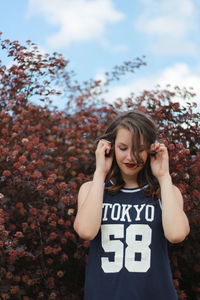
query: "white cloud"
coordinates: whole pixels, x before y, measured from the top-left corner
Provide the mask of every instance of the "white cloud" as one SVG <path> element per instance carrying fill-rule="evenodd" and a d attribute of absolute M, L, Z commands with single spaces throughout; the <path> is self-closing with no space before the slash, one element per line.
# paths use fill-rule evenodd
<path fill-rule="evenodd" d="M 106 99 L 112 102 L 117 98 L 125 98 L 129 96 L 133 91 L 137 95 L 143 91 L 148 90 L 157 89 L 158 84 L 160 87 L 160 89 L 164 88 L 168 85 L 171 85 L 172 91 L 175 86 L 179 86 L 180 88 L 184 87 L 188 89 L 193 88 L 193 91 L 197 93 L 198 97 L 193 100 L 196 101 L 200 108 L 200 65 L 194 70 L 184 63 L 177 63 L 172 66 L 165 69 L 161 72 L 157 72 L 154 76 L 152 74 L 145 77 L 141 77 L 127 84 L 112 88 L 106 96 Z M 168 86 L 167 89 L 170 90 L 170 87 Z"/>
<path fill-rule="evenodd" d="M 112 0 L 60 0 L 29 0 L 28 12 L 29 16 L 41 14 L 48 23 L 58 28 L 58 32 L 51 36 L 47 40 L 48 44 L 56 48 L 68 46 L 70 43 L 75 42 L 88 40 L 93 39 L 104 39 L 106 27 L 109 24 L 121 21 L 125 16 L 120 12 L 115 9 Z"/>
<path fill-rule="evenodd" d="M 120 53 L 124 52 L 123 53 L 128 51 L 129 49 L 129 47 L 128 46 L 124 44 L 120 44 L 114 45 L 108 40 L 105 38 L 106 39 L 101 39 L 101 43 L 104 47 L 106 49 L 110 51 L 112 51 L 112 53 Z"/>
<path fill-rule="evenodd" d="M 198 21 L 197 8 L 196 8 L 193 0 L 140 0 L 142 7 L 142 13 L 134 23 L 134 27 L 143 34 L 145 34 L 149 43 L 149 48 L 153 53 L 158 54 L 187 54 L 194 55 L 198 53 L 194 40 L 190 38 L 195 36 L 194 35 L 198 33 Z"/>
<path fill-rule="evenodd" d="M 157 40 L 153 40 L 153 41 L 149 46 L 149 50 L 155 54 L 156 55 L 182 55 L 197 57 L 198 53 L 198 51 L 197 46 L 196 46 L 194 41 L 187 41 L 186 39 L 178 38 L 180 39 L 170 36 L 172 37 L 164 38 L 158 38 Z"/>
<path fill-rule="evenodd" d="M 107 71 L 103 68 L 99 68 L 96 72 L 96 77 L 95 75 L 94 80 L 100 80 L 103 85 L 106 81 L 105 72 Z"/>

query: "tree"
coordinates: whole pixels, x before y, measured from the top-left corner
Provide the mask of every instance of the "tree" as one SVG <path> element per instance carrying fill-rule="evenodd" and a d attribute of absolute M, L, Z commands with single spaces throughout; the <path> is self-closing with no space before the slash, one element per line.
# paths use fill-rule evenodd
<path fill-rule="evenodd" d="M 136 108 L 150 113 L 158 123 L 160 137 L 168 147 L 171 158 L 170 168 L 173 179 L 184 195 L 186 213 L 189 217 L 192 230 L 187 240 L 179 245 L 170 245 L 170 257 L 172 261 L 175 284 L 181 299 L 199 299 L 200 289 L 198 279 L 200 268 L 198 263 L 199 243 L 197 238 L 199 221 L 198 215 L 199 207 L 199 169 L 200 165 L 199 150 L 199 113 L 194 113 L 192 101 L 194 93 L 176 88 L 173 92 L 166 90 L 145 91 L 138 97 L 132 95 L 127 99 L 117 101 L 113 105 L 98 101 L 112 81 L 119 78 L 127 72 L 133 72 L 139 67 L 145 64 L 141 58 L 113 68 L 112 72 L 107 73 L 104 83 L 93 80 L 80 84 L 73 79 L 74 73 L 68 70 L 70 64 L 60 54 L 46 55 L 39 54 L 37 47 L 28 40 L 27 47 L 21 46 L 18 41 L 1 40 L 1 46 L 14 63 L 10 67 L 0 64 L 0 92 L 1 96 L 0 111 L 0 188 L 0 294 L 2 299 L 81 299 L 82 295 L 85 265 L 87 258 L 88 243 L 80 240 L 73 230 L 73 223 L 76 212 L 76 200 L 78 189 L 83 182 L 91 178 L 94 170 L 94 141 L 102 132 L 104 128 L 120 110 Z M 56 84 L 64 86 L 67 108 L 64 112 L 51 105 L 52 97 L 61 93 L 53 88 Z M 177 97 L 188 99 L 189 103 L 182 107 L 177 101 Z M 41 100 L 44 105 L 33 104 L 34 99 Z"/>

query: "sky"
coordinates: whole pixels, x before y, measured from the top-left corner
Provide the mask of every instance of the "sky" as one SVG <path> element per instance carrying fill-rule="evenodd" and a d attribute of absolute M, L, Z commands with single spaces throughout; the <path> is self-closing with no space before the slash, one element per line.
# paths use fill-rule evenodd
<path fill-rule="evenodd" d="M 127 97 L 131 92 L 138 93 L 143 90 L 154 89 L 158 84 L 162 87 L 168 85 L 192 88 L 200 95 L 200 0 L 194 0 L 16 0 L 0 0 L 0 30 L 3 34 L 4 39 L 17 40 L 24 44 L 26 40 L 30 40 L 38 45 L 41 51 L 46 53 L 60 52 L 70 63 L 70 68 L 74 70 L 79 81 L 84 81 L 91 78 L 102 79 L 105 71 L 111 71 L 114 66 L 144 55 L 148 66 L 140 68 L 135 74 L 126 76 L 111 87 L 110 91 L 106 97 L 111 101 L 119 97 Z M 64 100 L 54 103 L 64 109 Z M 199 96 L 196 101 L 200 104 Z M 2 54 L 0 51 L 0 60 Z"/>

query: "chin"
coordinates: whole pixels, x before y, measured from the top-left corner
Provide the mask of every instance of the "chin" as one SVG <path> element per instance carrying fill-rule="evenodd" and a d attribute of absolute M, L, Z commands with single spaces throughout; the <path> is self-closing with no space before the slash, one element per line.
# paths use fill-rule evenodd
<path fill-rule="evenodd" d="M 127 171 L 122 171 L 122 175 L 123 174 L 127 176 L 137 176 L 140 170 L 141 169 L 135 169 L 133 170 L 128 171 L 126 170 Z"/>

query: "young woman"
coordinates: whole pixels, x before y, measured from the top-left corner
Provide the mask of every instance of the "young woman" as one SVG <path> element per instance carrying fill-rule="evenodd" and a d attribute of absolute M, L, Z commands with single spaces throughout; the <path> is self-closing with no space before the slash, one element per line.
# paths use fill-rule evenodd
<path fill-rule="evenodd" d="M 189 233 L 189 225 L 188 220 L 183 210 L 183 198 L 178 188 L 173 185 L 169 171 L 168 151 L 164 144 L 157 142 L 157 132 L 155 124 L 150 117 L 138 111 L 130 111 L 119 116 L 113 121 L 99 141 L 96 150 L 96 168 L 92 181 L 86 183 L 81 186 L 78 197 L 78 212 L 73 226 L 81 238 L 91 240 L 85 280 L 85 300 L 177 300 L 178 296 L 173 285 L 167 250 L 167 240 L 172 243 L 182 242 Z"/>

